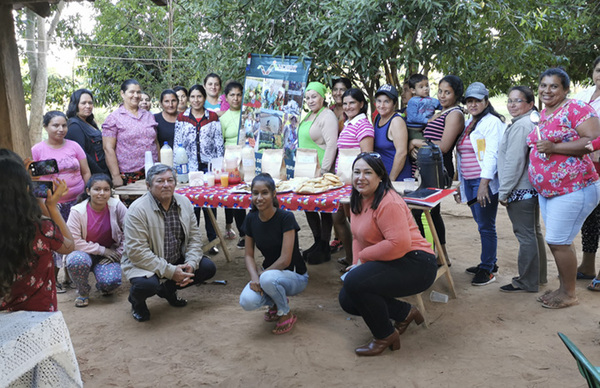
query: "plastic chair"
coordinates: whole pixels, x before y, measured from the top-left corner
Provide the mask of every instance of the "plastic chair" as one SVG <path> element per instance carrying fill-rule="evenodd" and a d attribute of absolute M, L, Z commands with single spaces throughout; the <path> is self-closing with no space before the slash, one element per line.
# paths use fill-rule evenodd
<path fill-rule="evenodd" d="M 569 340 L 567 336 L 562 333 L 558 332 L 558 335 L 564 343 L 575 359 L 577 363 L 579 370 L 581 374 L 587 381 L 590 388 L 600 388 L 600 367 L 594 366 L 574 344 Z"/>

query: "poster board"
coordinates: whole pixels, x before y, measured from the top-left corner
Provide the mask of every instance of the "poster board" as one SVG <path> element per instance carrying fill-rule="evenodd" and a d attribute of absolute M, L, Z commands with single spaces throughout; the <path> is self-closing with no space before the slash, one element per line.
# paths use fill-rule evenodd
<path fill-rule="evenodd" d="M 288 178 L 293 177 L 295 151 L 298 146 L 298 131 L 305 88 L 312 59 L 293 56 L 275 57 L 270 55 L 250 54 L 248 58 L 242 105 L 241 123 L 238 138 L 238 145 L 244 145 L 247 139 L 256 152 L 257 172 L 260 172 L 260 163 L 264 149 L 284 149 L 284 158 Z"/>

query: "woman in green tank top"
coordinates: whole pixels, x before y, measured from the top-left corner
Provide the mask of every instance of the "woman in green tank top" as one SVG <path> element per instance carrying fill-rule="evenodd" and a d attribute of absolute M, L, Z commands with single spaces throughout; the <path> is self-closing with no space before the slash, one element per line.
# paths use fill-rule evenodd
<path fill-rule="evenodd" d="M 326 87 L 318 82 L 312 82 L 307 85 L 305 92 L 305 100 L 310 112 L 301 123 L 298 130 L 298 143 L 300 148 L 316 149 L 321 167 L 321 174 L 328 172 L 333 168 L 337 147 L 338 123 L 334 113 L 325 107 L 325 99 Z M 315 243 L 303 253 L 304 259 L 310 264 L 319 264 L 331 259 L 329 244 L 333 222 L 331 213 L 305 212 Z"/>

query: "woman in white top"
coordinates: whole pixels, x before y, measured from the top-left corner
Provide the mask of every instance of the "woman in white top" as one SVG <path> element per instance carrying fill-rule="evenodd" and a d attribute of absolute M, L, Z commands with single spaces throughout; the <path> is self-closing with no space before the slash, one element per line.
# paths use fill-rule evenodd
<path fill-rule="evenodd" d="M 499 183 L 497 169 L 497 152 L 499 143 L 505 129 L 504 118 L 495 111 L 489 100 L 489 92 L 481 82 L 475 82 L 468 87 L 465 94 L 467 110 L 472 116 L 465 124 L 465 130 L 459 138 L 457 146 L 457 161 L 460 185 L 461 201 L 469 204 L 474 218 L 478 226 L 482 248 L 480 259 L 481 263 L 475 267 L 468 268 L 467 272 L 475 274 L 471 285 L 480 286 L 485 285 L 495 281 L 494 271 L 496 267 L 497 239 L 495 224 L 498 202 Z"/>

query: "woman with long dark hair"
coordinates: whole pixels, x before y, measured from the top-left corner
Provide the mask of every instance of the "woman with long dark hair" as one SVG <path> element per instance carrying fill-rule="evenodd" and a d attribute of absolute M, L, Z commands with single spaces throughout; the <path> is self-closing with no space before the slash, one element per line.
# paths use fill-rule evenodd
<path fill-rule="evenodd" d="M 49 192 L 45 201 L 37 201 L 32 192 L 32 181 L 20 157 L 9 150 L 0 149 L 0 178 L 3 183 L 0 187 L 0 204 L 2 215 L 0 219 L 0 293 L 0 310 L 57 311 L 56 286 L 52 251 L 64 254 L 70 253 L 73 248 L 73 239 L 58 209 L 58 201 L 68 189 L 64 180 L 55 179 L 53 192 Z M 43 217 L 42 206 L 50 218 Z"/>
<path fill-rule="evenodd" d="M 387 347 L 397 351 L 400 347 L 399 335 L 404 333 L 411 322 L 422 323 L 424 319 L 420 312 L 413 306 L 395 298 L 412 295 L 422 292 L 434 283 L 437 272 L 437 264 L 435 256 L 426 239 L 422 237 L 408 207 L 402 198 L 394 190 L 380 155 L 372 152 L 362 152 L 353 163 L 352 193 L 350 203 L 352 214 L 351 222 L 353 237 L 354 261 L 345 277 L 343 287 L 339 295 L 339 302 L 344 311 L 354 315 L 361 315 L 374 337 L 369 343 L 355 350 L 356 354 L 362 356 L 374 356 L 383 352 Z"/>
<path fill-rule="evenodd" d="M 86 307 L 89 303 L 90 286 L 88 282 L 89 273 L 93 270 L 96 280 L 96 288 L 105 295 L 109 294 L 121 285 L 121 273 L 120 260 L 123 249 L 123 230 L 124 220 L 127 209 L 123 203 L 117 199 L 112 197 L 113 184 L 109 176 L 105 174 L 95 174 L 87 181 L 85 193 L 80 196 L 80 202 L 72 208 L 67 224 L 74 237 L 75 245 L 75 251 L 66 257 L 66 267 L 78 291 L 78 296 L 75 301 L 75 307 Z"/>
<path fill-rule="evenodd" d="M 464 115 L 460 105 L 463 101 L 464 86 L 462 81 L 458 76 L 452 75 L 447 75 L 438 83 L 438 92 L 437 97 L 442 107 L 442 111 L 434 115 L 428 123 L 423 131 L 423 136 L 428 140 L 439 146 L 443 156 L 443 163 L 449 176 L 453 179 L 455 172 L 453 161 L 453 152 L 459 137 L 465 129 L 464 120 Z M 446 238 L 445 225 L 441 213 L 441 203 L 431 209 L 431 217 L 440 241 L 440 244 L 449 266 L 451 265 L 449 257 L 446 249 Z M 418 139 L 414 139 L 409 142 L 409 151 L 415 159 L 419 148 L 427 144 L 424 140 Z M 422 210 L 412 210 L 413 214 L 420 229 L 422 234 L 424 233 L 421 219 L 422 215 Z"/>
<path fill-rule="evenodd" d="M 162 112 L 154 114 L 155 119 L 157 123 L 157 134 L 158 144 L 164 144 L 166 141 L 172 149 L 175 150 L 174 137 L 175 124 L 177 117 L 178 96 L 175 91 L 171 89 L 167 89 L 162 91 L 159 102 L 162 109 Z"/>
<path fill-rule="evenodd" d="M 297 318 L 290 310 L 288 296 L 298 295 L 306 288 L 308 280 L 307 270 L 299 249 L 298 232 L 300 228 L 295 219 L 293 213 L 280 209 L 276 195 L 275 183 L 269 174 L 261 173 L 254 178 L 251 185 L 252 201 L 252 208 L 244 222 L 244 229 L 246 233 L 245 254 L 245 263 L 251 279 L 240 294 L 240 304 L 246 311 L 255 310 L 263 306 L 269 307 L 264 316 L 264 320 L 270 322 L 277 322 L 272 334 L 283 334 L 289 332 L 293 327 Z M 255 245 L 265 258 L 260 267 L 255 263 Z"/>
<path fill-rule="evenodd" d="M 101 132 L 94 118 L 93 110 L 94 106 L 94 98 L 92 92 L 86 89 L 77 89 L 71 96 L 66 115 L 68 119 L 68 131 L 64 138 L 77 142 L 82 148 L 86 155 L 91 174 L 102 173 L 108 174 L 108 168 L 106 164 Z"/>
<path fill-rule="evenodd" d="M 497 259 L 497 237 L 495 225 L 498 203 L 498 191 L 499 185 L 497 169 L 497 153 L 499 143 L 505 129 L 504 118 L 496 112 L 489 100 L 489 93 L 486 87 L 481 82 L 475 82 L 468 87 L 465 93 L 467 109 L 472 116 L 465 124 L 466 128 L 458 140 L 457 153 L 461 200 L 467 202 L 476 199 L 476 203 L 469 207 L 478 226 L 481 242 L 481 247 L 480 265 L 468 268 L 467 272 L 475 274 L 471 284 L 475 286 L 481 286 L 486 285 L 496 280 L 494 273 Z"/>

